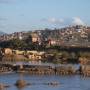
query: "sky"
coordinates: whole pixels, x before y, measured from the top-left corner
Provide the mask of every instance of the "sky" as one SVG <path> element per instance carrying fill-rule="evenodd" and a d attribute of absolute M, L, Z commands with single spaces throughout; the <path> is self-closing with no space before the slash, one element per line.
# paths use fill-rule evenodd
<path fill-rule="evenodd" d="M 7 32 L 5 33 L 10 33 L 24 31 L 34 30 L 38 29 L 51 28 L 59 28 L 71 25 L 90 25 L 90 11 L 89 13 L 90 5 L 90 0 L 0 0 L 0 31 Z"/>

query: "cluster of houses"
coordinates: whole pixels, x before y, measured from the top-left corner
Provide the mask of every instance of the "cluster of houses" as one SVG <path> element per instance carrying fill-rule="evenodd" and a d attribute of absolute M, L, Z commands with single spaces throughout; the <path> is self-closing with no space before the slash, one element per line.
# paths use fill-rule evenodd
<path fill-rule="evenodd" d="M 83 43 L 83 45 L 90 45 L 89 34 L 90 36 L 90 28 L 89 28 L 82 26 L 73 26 L 71 27 L 63 28 L 59 30 L 58 29 L 54 30 L 51 32 L 50 33 L 48 39 L 49 39 L 49 43 L 52 45 L 81 45 L 79 44 Z"/>
<path fill-rule="evenodd" d="M 5 62 L 10 61 L 14 62 L 19 61 L 27 61 L 33 63 L 41 63 L 41 61 L 42 61 L 45 54 L 45 52 L 43 51 L 27 51 L 15 50 L 8 48 L 4 48 L 6 49 L 2 50 L 2 61 L 7 61 Z"/>
<path fill-rule="evenodd" d="M 6 41 L 14 39 L 22 39 L 26 37 L 26 32 L 14 32 L 16 33 L 9 34 L 5 34 L 0 36 L 0 41 Z M 22 38 L 22 36 L 23 36 L 23 37 Z"/>
<path fill-rule="evenodd" d="M 0 36 L 0 41 L 5 41 L 14 39 L 18 39 L 17 38 L 21 40 L 26 38 L 29 36 L 27 35 L 31 35 L 32 41 L 33 42 L 38 42 L 38 44 L 47 43 L 45 44 L 52 45 L 73 45 L 82 44 L 82 42 L 84 46 L 84 44 L 86 45 L 88 44 L 89 46 L 90 42 L 90 27 L 78 25 L 74 26 L 71 26 L 59 29 L 50 30 L 52 29 L 39 30 L 26 32 L 18 32 L 10 34 L 7 34 Z M 45 42 L 47 41 L 48 43 Z"/>

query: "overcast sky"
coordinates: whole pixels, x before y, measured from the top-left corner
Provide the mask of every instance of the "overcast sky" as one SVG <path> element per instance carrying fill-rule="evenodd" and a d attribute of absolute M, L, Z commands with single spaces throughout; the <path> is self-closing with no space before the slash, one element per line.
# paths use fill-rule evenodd
<path fill-rule="evenodd" d="M 37 29 L 50 28 L 59 28 L 64 26 L 80 24 L 78 25 L 90 25 L 90 0 L 0 0 L 0 31 L 3 31 L 9 33 L 20 31 L 24 31 Z"/>

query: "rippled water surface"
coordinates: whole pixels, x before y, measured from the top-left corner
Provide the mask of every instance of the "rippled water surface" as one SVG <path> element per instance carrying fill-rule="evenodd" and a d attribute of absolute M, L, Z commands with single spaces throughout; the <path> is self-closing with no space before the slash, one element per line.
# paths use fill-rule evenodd
<path fill-rule="evenodd" d="M 4 83 L 8 85 L 9 85 L 11 86 L 5 89 L 6 90 L 90 90 L 90 78 L 86 77 L 88 78 L 84 78 L 79 76 L 42 76 L 36 75 L 22 74 L 1 74 L 0 77 L 0 83 Z M 33 83 L 36 85 L 27 86 L 23 88 L 19 89 L 21 88 L 18 88 L 14 85 L 17 80 L 20 80 L 18 79 L 22 79 L 27 80 L 25 81 L 29 83 Z M 43 84 L 43 83 L 52 82 L 54 81 L 59 82 L 60 84 L 56 86 L 52 86 Z"/>

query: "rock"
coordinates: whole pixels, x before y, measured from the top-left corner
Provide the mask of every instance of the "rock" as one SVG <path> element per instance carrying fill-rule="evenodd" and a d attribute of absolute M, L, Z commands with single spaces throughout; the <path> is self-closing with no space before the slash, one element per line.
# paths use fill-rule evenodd
<path fill-rule="evenodd" d="M 59 85 L 59 82 L 55 81 L 47 83 L 44 84 L 47 85 L 55 86 Z"/>
<path fill-rule="evenodd" d="M 0 90 L 4 90 L 5 88 L 3 83 L 0 83 Z"/>
<path fill-rule="evenodd" d="M 15 84 L 18 88 L 22 88 L 26 86 L 27 84 L 25 80 L 17 80 Z"/>

